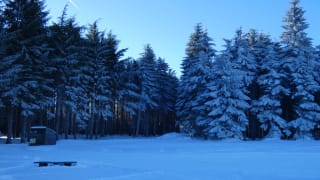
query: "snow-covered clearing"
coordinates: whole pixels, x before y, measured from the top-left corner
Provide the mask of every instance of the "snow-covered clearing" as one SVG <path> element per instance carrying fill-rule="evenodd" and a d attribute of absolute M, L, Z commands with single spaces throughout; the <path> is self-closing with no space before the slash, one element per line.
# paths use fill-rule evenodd
<path fill-rule="evenodd" d="M 271 180 L 320 180 L 320 142 L 311 140 L 287 141 L 274 140 L 252 141 L 238 141 L 234 140 L 222 141 L 207 141 L 190 139 L 178 134 L 172 133 L 160 137 L 146 138 L 116 137 L 111 137 L 100 140 L 62 140 L 58 141 L 57 145 L 49 146 L 29 146 L 25 144 L 14 144 L 10 145 L 0 144 L 0 179 L 15 179 L 19 180 L 30 179 L 62 180 L 65 179 L 92 179 L 107 180 L 111 179 L 128 180 L 136 179 L 139 180 L 150 180 L 157 179 L 162 180 L 169 179 L 194 180 L 192 179 L 207 180 L 234 180 L 262 179 Z M 77 161 L 78 165 L 69 167 L 65 166 L 58 166 L 38 167 L 32 162 L 39 161 Z"/>

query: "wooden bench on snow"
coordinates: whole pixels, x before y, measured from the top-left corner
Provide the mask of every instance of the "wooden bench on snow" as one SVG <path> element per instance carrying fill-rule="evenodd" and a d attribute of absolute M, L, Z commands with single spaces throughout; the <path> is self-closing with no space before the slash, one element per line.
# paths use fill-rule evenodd
<path fill-rule="evenodd" d="M 33 163 L 37 164 L 39 167 L 50 166 L 56 165 L 65 166 L 74 166 L 78 163 L 75 161 L 38 161 Z"/>

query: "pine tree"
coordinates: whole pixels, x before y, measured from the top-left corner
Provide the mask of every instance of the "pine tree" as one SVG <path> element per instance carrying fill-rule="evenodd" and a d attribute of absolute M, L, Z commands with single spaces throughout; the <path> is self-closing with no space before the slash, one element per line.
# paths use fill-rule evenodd
<path fill-rule="evenodd" d="M 79 73 L 78 66 L 79 62 L 78 58 L 80 53 L 81 35 L 81 28 L 75 22 L 75 18 L 67 18 L 67 5 L 64 9 L 62 14 L 59 18 L 58 22 L 54 23 L 49 28 L 49 34 L 50 46 L 53 50 L 50 55 L 50 67 L 54 68 L 54 73 L 52 73 L 53 84 L 55 95 L 55 123 L 54 128 L 58 134 L 64 130 L 66 139 L 69 132 L 69 125 L 73 124 L 72 130 L 75 138 L 77 126 L 79 124 L 84 124 L 81 119 L 77 110 L 79 95 L 82 96 L 82 94 L 77 91 L 79 89 L 79 85 L 77 77 Z"/>
<path fill-rule="evenodd" d="M 86 82 L 82 82 L 83 87 L 86 91 L 89 101 L 90 99 L 88 106 L 90 114 L 88 125 L 88 135 L 90 139 L 93 139 L 93 134 L 97 135 L 102 133 L 98 132 L 101 131 L 100 125 L 109 118 L 113 116 L 112 109 L 112 103 L 111 78 L 110 73 L 108 67 L 108 61 L 106 55 L 108 50 L 104 33 L 99 31 L 97 26 L 97 22 L 94 22 L 89 28 L 87 35 L 86 45 L 84 49 L 83 57 L 82 62 L 84 65 L 82 69 L 83 74 L 83 78 Z"/>
<path fill-rule="evenodd" d="M 254 73 L 253 79 L 247 88 L 248 90 L 248 96 L 251 98 L 249 111 L 247 113 L 248 118 L 249 122 L 247 129 L 247 137 L 253 139 L 257 138 L 261 138 L 262 136 L 260 125 L 257 115 L 258 114 L 254 111 L 257 100 L 262 96 L 261 87 L 259 83 L 258 84 L 258 79 L 261 75 L 263 73 L 261 67 L 263 62 L 262 62 L 265 55 L 266 54 L 264 44 L 262 43 L 264 35 L 262 34 L 258 34 L 256 30 L 252 29 L 250 29 L 248 33 L 244 36 L 247 41 L 246 43 L 248 47 L 250 55 L 251 55 L 254 60 L 255 68 L 250 71 Z"/>
<path fill-rule="evenodd" d="M 117 91 L 117 99 L 115 105 L 116 106 L 115 110 L 117 115 L 116 117 L 127 122 L 128 130 L 129 135 L 135 135 L 136 128 L 135 121 L 138 116 L 138 112 L 140 111 L 139 104 L 140 93 L 139 84 L 139 67 L 137 61 L 130 59 L 124 59 L 119 62 L 116 68 L 119 75 L 118 76 L 119 88 Z"/>
<path fill-rule="evenodd" d="M 2 65 L 2 61 L 4 57 L 5 34 L 4 27 L 4 22 L 3 24 L 4 20 L 3 15 L 2 9 L 3 10 L 2 4 L 0 2 L 0 65 Z M 0 68 L 0 92 L 2 93 L 2 89 L 4 88 L 3 85 L 4 84 L 3 81 L 5 78 L 3 75 L 3 69 Z M 2 94 L 1 93 L 0 95 L 0 109 L 3 108 L 4 108 L 4 106 L 2 98 Z"/>
<path fill-rule="evenodd" d="M 137 122 L 136 129 L 136 135 L 141 132 L 140 131 L 140 126 L 143 125 L 144 132 L 145 136 L 149 134 L 150 123 L 152 118 L 150 112 L 156 108 L 158 107 L 158 105 L 156 99 L 159 95 L 159 91 L 158 91 L 156 83 L 157 83 L 156 70 L 156 57 L 150 45 L 146 45 L 140 59 L 139 60 L 139 78 L 140 86 L 139 109 Z M 141 123 L 143 118 L 143 124 Z"/>
<path fill-rule="evenodd" d="M 249 121 L 247 129 L 247 136 L 251 138 L 255 138 L 255 136 L 257 129 L 257 122 L 256 118 L 255 113 L 252 112 L 252 105 L 255 99 L 257 99 L 259 95 L 259 87 L 256 82 L 259 72 L 259 66 L 256 58 L 251 46 L 254 44 L 254 38 L 250 36 L 254 36 L 255 32 L 251 30 L 248 34 L 244 34 L 241 29 L 236 31 L 236 35 L 233 41 L 232 52 L 233 50 L 234 64 L 243 74 L 244 82 L 243 87 L 243 91 L 249 98 L 248 103 L 250 104 L 250 108 L 247 109 L 245 113 Z"/>
<path fill-rule="evenodd" d="M 217 57 L 212 69 L 212 80 L 207 85 L 208 92 L 204 95 L 209 99 L 205 104 L 207 110 L 209 110 L 207 118 L 203 120 L 205 127 L 204 132 L 207 137 L 215 139 L 235 138 L 244 139 L 244 132 L 248 123 L 246 112 L 248 110 L 249 106 L 248 102 L 249 98 L 246 94 L 245 87 L 245 73 L 238 65 L 236 61 L 237 57 L 234 50 L 234 42 L 226 40 L 226 48 L 219 57 Z"/>
<path fill-rule="evenodd" d="M 183 131 L 192 135 L 201 136 L 203 123 L 201 122 L 204 116 L 206 116 L 205 111 L 203 108 L 203 103 L 205 100 L 201 96 L 206 89 L 206 85 L 208 82 L 208 74 L 210 69 L 212 65 L 212 61 L 216 51 L 212 47 L 213 43 L 210 37 L 208 37 L 207 32 L 203 30 L 201 25 L 197 24 L 195 28 L 195 32 L 191 36 L 187 47 L 186 52 L 187 57 L 183 60 L 182 67 L 182 74 L 179 85 L 178 90 L 178 98 L 176 106 L 177 108 L 177 114 L 179 119 L 179 123 Z"/>
<path fill-rule="evenodd" d="M 172 117 L 172 114 L 174 114 L 175 110 L 176 97 L 177 95 L 176 89 L 178 85 L 178 81 L 176 77 L 174 72 L 170 69 L 168 64 L 166 63 L 164 59 L 160 58 L 158 58 L 157 63 L 156 74 L 157 72 L 157 87 L 159 94 L 160 95 L 156 98 L 157 100 L 157 104 L 159 105 L 156 111 L 157 117 L 156 121 L 153 124 L 153 134 L 162 134 L 166 132 L 174 130 L 175 123 L 175 117 Z"/>
<path fill-rule="evenodd" d="M 166 121 L 167 119 L 167 123 L 163 125 L 164 129 L 163 133 L 168 132 L 176 131 L 177 127 L 176 126 L 176 119 L 177 119 L 176 115 L 176 111 L 175 107 L 177 100 L 177 95 L 178 97 L 177 90 L 179 83 L 179 81 L 174 70 L 170 69 L 169 69 L 167 73 L 168 80 L 168 84 L 171 84 L 166 87 L 167 96 L 169 96 L 168 99 L 167 107 L 168 109 L 167 116 Z"/>
<path fill-rule="evenodd" d="M 290 131 L 288 129 L 286 121 L 282 118 L 281 99 L 283 96 L 288 94 L 288 90 L 282 86 L 281 80 L 285 77 L 285 74 L 281 73 L 280 60 L 279 56 L 280 48 L 278 43 L 272 42 L 268 36 L 261 34 L 257 36 L 257 40 L 254 51 L 255 51 L 256 57 L 260 65 L 260 73 L 257 80 L 260 88 L 261 94 L 258 99 L 253 102 L 252 106 L 252 112 L 257 114 L 258 119 L 261 124 L 261 128 L 267 133 L 266 137 L 279 138 L 290 135 Z"/>
<path fill-rule="evenodd" d="M 15 111 L 19 112 L 22 124 L 21 133 L 21 142 L 25 142 L 26 130 L 26 124 L 29 119 L 35 116 L 36 111 L 40 110 L 52 103 L 52 90 L 48 84 L 49 81 L 43 78 L 48 71 L 43 71 L 47 63 L 47 56 L 49 51 L 46 44 L 46 37 L 47 31 L 46 27 L 47 15 L 48 13 L 44 11 L 44 6 L 42 1 L 36 0 L 14 0 L 10 1 L 6 1 L 3 14 L 6 37 L 4 52 L 5 56 L 2 62 L 3 73 L 6 74 L 7 80 L 1 94 L 5 100 L 5 104 L 8 109 L 9 114 L 11 114 Z M 7 143 L 11 143 L 12 133 L 13 115 L 8 115 L 8 136 Z"/>
<path fill-rule="evenodd" d="M 116 113 L 119 109 L 118 107 L 119 98 L 118 93 L 121 89 L 121 74 L 122 64 L 119 63 L 120 61 L 127 49 L 118 49 L 119 41 L 114 34 L 112 34 L 111 30 L 107 35 L 107 36 L 105 40 L 106 52 L 104 56 L 106 61 L 105 63 L 106 69 L 106 75 L 110 77 L 107 84 L 109 91 L 110 89 L 111 95 L 111 105 L 114 116 L 113 115 L 112 119 L 109 118 L 107 123 L 114 122 L 121 125 L 122 123 L 120 122 L 124 119 L 119 118 L 117 118 L 121 116 L 117 116 Z M 115 130 L 120 133 L 122 127 L 120 127 Z"/>
<path fill-rule="evenodd" d="M 283 103 L 292 103 L 293 105 L 289 111 L 283 111 L 283 114 L 292 129 L 295 138 L 309 136 L 311 132 L 315 127 L 316 122 L 320 121 L 320 106 L 315 101 L 315 95 L 320 89 L 319 82 L 315 81 L 318 72 L 315 71 L 315 67 L 318 67 L 318 62 L 316 62 L 315 52 L 312 46 L 310 39 L 305 31 L 308 27 L 308 25 L 305 21 L 304 14 L 305 11 L 299 6 L 299 0 L 291 0 L 291 7 L 284 19 L 285 24 L 283 27 L 285 31 L 282 35 L 283 52 L 282 53 L 283 69 L 287 74 L 286 80 L 288 88 L 290 88 L 290 95 L 288 98 L 289 101 L 283 101 Z M 290 116 L 289 117 L 289 112 L 295 114 Z"/>

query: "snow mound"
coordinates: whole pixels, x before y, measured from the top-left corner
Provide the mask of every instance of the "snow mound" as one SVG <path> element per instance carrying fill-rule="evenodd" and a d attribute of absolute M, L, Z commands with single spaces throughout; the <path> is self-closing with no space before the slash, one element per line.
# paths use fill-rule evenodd
<path fill-rule="evenodd" d="M 191 138 L 181 133 L 177 133 L 173 132 L 174 133 L 168 133 L 158 137 L 158 139 L 167 140 L 178 140 L 185 139 L 189 139 Z"/>

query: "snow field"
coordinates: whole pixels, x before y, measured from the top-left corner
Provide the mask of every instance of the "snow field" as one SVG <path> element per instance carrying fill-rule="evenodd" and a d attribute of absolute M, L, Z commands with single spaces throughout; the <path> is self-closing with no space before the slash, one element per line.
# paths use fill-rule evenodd
<path fill-rule="evenodd" d="M 303 180 L 315 180 L 320 179 L 319 163 L 320 161 L 320 142 L 311 140 L 289 141 L 272 140 L 254 141 L 239 141 L 235 140 L 217 141 L 207 141 L 191 139 L 178 134 L 172 133 L 160 137 L 146 138 L 118 137 L 110 137 L 100 140 L 60 140 L 55 146 L 29 146 L 25 144 L 14 144 L 10 145 L 0 144 L 0 180 L 11 179 L 27 179 L 33 180 L 40 179 L 57 180 L 69 179 L 126 180 L 162 180 L 166 179 L 197 180 L 240 180 L 244 179 Z M 71 167 L 59 166 L 38 167 L 32 163 L 36 161 L 78 161 L 77 165 Z"/>

